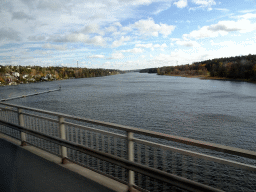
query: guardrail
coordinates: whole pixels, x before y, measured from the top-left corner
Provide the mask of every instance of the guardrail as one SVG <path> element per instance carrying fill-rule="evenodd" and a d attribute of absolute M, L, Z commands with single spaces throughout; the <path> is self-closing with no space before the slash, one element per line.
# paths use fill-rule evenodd
<path fill-rule="evenodd" d="M 36 146 L 62 157 L 64 164 L 66 160 L 74 162 L 127 184 L 138 189 L 152 191 L 210 191 L 254 191 L 256 188 L 256 168 L 255 164 L 256 156 L 256 152 L 232 147 L 225 146 L 197 140 L 174 136 L 116 124 L 99 121 L 48 111 L 5 103 L 0 102 L 0 131 L 11 136 L 21 140 L 22 145 L 28 143 Z"/>

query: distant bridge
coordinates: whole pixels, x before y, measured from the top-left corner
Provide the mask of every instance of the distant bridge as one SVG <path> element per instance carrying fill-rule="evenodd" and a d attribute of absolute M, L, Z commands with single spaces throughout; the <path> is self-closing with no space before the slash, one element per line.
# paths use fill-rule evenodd
<path fill-rule="evenodd" d="M 70 162 L 86 168 L 117 181 L 122 185 L 127 185 L 127 189 L 131 190 L 150 191 L 254 191 L 256 188 L 256 152 L 192 139 L 159 133 L 142 129 L 78 117 L 60 113 L 0 102 L 0 132 L 11 137 L 20 142 L 21 146 L 29 145 L 34 146 L 50 153 L 57 157 L 60 157 L 63 164 Z"/>

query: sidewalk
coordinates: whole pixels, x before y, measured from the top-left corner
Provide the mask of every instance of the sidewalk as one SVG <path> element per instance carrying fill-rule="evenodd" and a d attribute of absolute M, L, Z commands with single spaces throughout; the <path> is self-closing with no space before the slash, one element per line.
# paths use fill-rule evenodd
<path fill-rule="evenodd" d="M 82 176 L 58 165 L 34 154 L 22 148 L 3 139 L 0 139 L 0 191 L 9 192 L 74 192 L 112 192 L 114 191 L 95 182 Z"/>

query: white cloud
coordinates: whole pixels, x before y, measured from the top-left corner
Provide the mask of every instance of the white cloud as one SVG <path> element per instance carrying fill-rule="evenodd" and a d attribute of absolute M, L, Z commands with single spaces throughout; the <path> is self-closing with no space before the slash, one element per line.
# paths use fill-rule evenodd
<path fill-rule="evenodd" d="M 236 45 L 236 43 L 232 41 L 226 41 L 218 43 L 216 43 L 212 40 L 210 41 L 211 45 L 216 46 L 225 46 L 223 47 L 227 46 L 227 47 Z"/>
<path fill-rule="evenodd" d="M 95 45 L 100 46 L 105 46 L 106 44 L 105 39 L 103 37 L 99 36 L 96 36 L 92 38 L 85 42 L 86 43 Z"/>
<path fill-rule="evenodd" d="M 100 26 L 97 24 L 91 24 L 86 26 L 80 31 L 83 33 L 93 34 L 94 33 L 104 35 L 103 31 L 101 31 Z"/>
<path fill-rule="evenodd" d="M 119 2 L 127 4 L 138 5 L 148 5 L 152 3 L 153 2 L 155 1 L 153 0 L 119 0 Z"/>
<path fill-rule="evenodd" d="M 106 32 L 116 32 L 117 30 L 117 28 L 113 26 L 108 26 L 110 27 L 105 28 Z"/>
<path fill-rule="evenodd" d="M 247 13 L 247 14 L 239 16 L 238 17 L 238 18 L 247 19 L 252 19 L 256 18 L 256 13 Z"/>
<path fill-rule="evenodd" d="M 115 22 L 113 25 L 120 27 L 121 27 L 123 26 L 119 23 L 121 22 Z"/>
<path fill-rule="evenodd" d="M 246 13 L 255 12 L 256 10 L 254 9 L 250 10 L 244 10 L 238 11 L 241 13 Z"/>
<path fill-rule="evenodd" d="M 231 49 L 235 47 L 239 47 L 243 46 L 243 48 L 247 47 L 248 46 L 254 46 L 255 44 L 255 40 L 248 40 L 240 42 L 232 41 L 231 40 L 227 41 L 220 42 L 216 43 L 212 40 L 210 42 L 212 46 L 220 46 L 222 48 L 231 48 Z"/>
<path fill-rule="evenodd" d="M 222 11 L 228 11 L 227 7 L 217 6 L 213 6 L 221 2 L 214 0 L 98 0 L 87 0 L 86 3 L 81 0 L 72 1 L 70 0 L 46 0 L 42 1 L 36 0 L 24 0 L 6 1 L 0 0 L 2 3 L 0 7 L 0 29 L 1 63 L 35 64 L 41 64 L 46 66 L 50 64 L 58 65 L 61 63 L 68 66 L 78 60 L 82 62 L 86 57 L 95 58 L 94 67 L 105 62 L 105 66 L 112 66 L 118 68 L 121 66 L 126 67 L 138 67 L 141 61 L 145 61 L 142 66 L 146 66 L 151 65 L 150 60 L 167 65 L 174 63 L 176 66 L 176 58 L 181 65 L 182 61 L 190 62 L 193 60 L 207 59 L 213 57 L 219 57 L 231 54 L 239 54 L 249 52 L 254 53 L 249 50 L 255 50 L 255 43 L 246 42 L 246 38 L 253 39 L 253 33 L 245 33 L 255 30 L 255 22 L 256 14 L 255 10 L 250 10 L 238 11 L 242 9 L 236 5 L 236 12 L 229 15 L 224 14 L 218 15 Z M 171 20 L 176 13 L 168 9 L 174 5 L 174 8 L 182 8 L 190 6 L 209 10 L 213 8 L 212 17 L 219 21 L 214 23 L 214 20 L 207 21 L 209 18 L 205 19 L 208 24 L 204 27 L 200 27 L 196 30 L 187 32 L 195 23 L 194 17 L 201 17 L 205 16 L 205 12 L 190 12 L 182 15 L 182 21 L 177 22 L 177 33 L 173 34 L 179 39 L 166 39 L 164 42 L 162 37 L 171 37 L 175 28 L 172 23 L 177 19 Z M 229 41 L 224 42 L 222 37 L 214 39 L 215 43 L 210 44 L 210 39 L 203 40 L 199 38 L 223 36 L 228 34 Z M 165 51 L 163 55 L 158 55 L 154 61 L 153 56 L 160 53 L 160 50 Z M 223 21 L 219 22 L 224 17 L 230 17 L 229 21 Z M 158 13 L 167 14 L 170 17 L 163 17 Z M 162 56 L 168 62 L 163 61 L 159 62 Z M 92 45 L 105 47 L 93 48 Z M 113 48 L 122 46 L 121 50 Z M 240 45 L 236 44 L 238 40 L 241 40 Z M 191 17 L 191 25 L 187 25 L 189 21 Z M 149 5 L 153 2 L 152 6 L 140 6 L 143 5 Z M 167 50 L 167 46 L 174 46 Z M 232 51 L 228 50 L 227 46 L 229 46 Z M 192 47 L 190 50 L 185 47 Z M 108 64 L 105 60 L 111 61 Z M 247 5 L 248 10 L 251 5 Z M 204 26 L 200 22 L 198 25 Z M 188 33 L 182 37 L 183 33 Z M 242 41 L 247 44 L 242 45 Z M 12 48 L 15 50 L 8 50 Z"/>
<path fill-rule="evenodd" d="M 136 48 L 137 47 L 149 48 L 153 47 L 153 44 L 151 43 L 148 44 L 136 44 Z"/>
<path fill-rule="evenodd" d="M 171 38 L 170 40 L 173 41 L 177 41 L 181 39 L 177 38 Z"/>
<path fill-rule="evenodd" d="M 154 44 L 150 43 L 148 44 L 136 44 L 135 48 L 136 47 L 148 48 L 152 48 L 151 49 L 153 52 L 154 48 L 160 48 L 163 52 L 164 48 L 168 47 L 167 46 L 166 43 L 161 44 L 163 45 L 158 44 Z"/>
<path fill-rule="evenodd" d="M 178 0 L 180 1 L 173 3 L 179 8 L 183 8 L 187 6 L 187 0 Z"/>
<path fill-rule="evenodd" d="M 105 46 L 106 44 L 106 43 L 105 39 L 101 36 L 95 36 L 91 38 L 89 35 L 86 35 L 82 33 L 74 33 L 67 35 L 63 37 L 54 37 L 51 39 L 49 40 L 54 40 L 56 42 L 79 42 L 87 44 L 91 44 L 97 46 Z"/>
<path fill-rule="evenodd" d="M 181 40 L 183 41 L 179 40 L 175 42 L 177 43 L 177 44 L 182 46 L 189 47 L 197 47 L 201 45 L 195 41 L 187 40 Z"/>
<path fill-rule="evenodd" d="M 152 48 L 151 50 L 154 51 L 154 48 L 158 48 L 162 51 L 164 51 L 164 50 L 167 46 L 164 42 L 162 45 L 158 44 L 155 44 Z"/>
<path fill-rule="evenodd" d="M 117 40 L 112 43 L 112 47 L 118 47 L 124 44 L 125 41 L 129 41 L 131 39 L 128 35 L 127 37 L 122 36 L 119 40 Z"/>
<path fill-rule="evenodd" d="M 161 29 L 160 32 L 164 37 L 166 37 L 172 33 L 173 30 L 174 32 L 175 27 L 176 26 L 164 24 L 160 24 Z"/>
<path fill-rule="evenodd" d="M 212 6 L 217 4 L 216 3 L 214 0 L 192 0 L 193 3 L 199 6 L 197 7 L 192 7 L 188 10 L 192 10 L 203 9 L 207 8 L 208 11 L 211 11 L 212 10 Z"/>
<path fill-rule="evenodd" d="M 113 66 L 114 68 L 118 68 L 124 70 L 129 70 L 133 69 L 144 68 L 148 67 L 147 63 L 141 61 L 137 61 L 131 60 L 133 61 L 116 62 Z"/>
<path fill-rule="evenodd" d="M 147 19 L 149 20 L 140 20 L 136 22 L 131 26 L 136 29 L 140 32 L 141 35 L 152 36 L 158 37 L 158 35 L 159 33 L 166 37 L 172 33 L 172 32 L 175 28 L 175 26 L 171 25 L 164 24 L 160 23 L 161 24 L 156 24 L 152 18 Z"/>
<path fill-rule="evenodd" d="M 157 10 L 152 13 L 155 15 L 156 15 L 164 11 L 168 10 L 171 6 L 172 2 L 171 4 L 171 0 L 170 2 L 166 1 L 169 3 L 165 3 L 161 5 L 158 7 L 157 6 Z"/>
<path fill-rule="evenodd" d="M 155 44 L 154 47 L 157 48 L 166 48 L 167 46 L 164 42 L 162 45 L 158 44 Z"/>
<path fill-rule="evenodd" d="M 67 5 L 67 1 L 65 2 L 64 0 L 64 4 L 62 0 L 53 0 L 55 1 L 49 0 L 45 0 L 43 1 L 39 1 L 37 4 L 37 8 L 39 9 L 43 9 L 55 11 L 62 10 L 67 10 L 69 9 Z"/>
<path fill-rule="evenodd" d="M 18 32 L 15 30 L 10 28 L 8 29 L 1 28 L 0 31 L 0 40 L 10 40 L 19 41 L 21 40 L 19 32 Z"/>
<path fill-rule="evenodd" d="M 29 36 L 28 39 L 30 41 L 42 41 L 46 39 L 46 37 L 44 36 L 38 35 L 40 36 Z"/>
<path fill-rule="evenodd" d="M 211 30 L 209 30 L 209 26 L 205 26 L 201 28 L 202 29 L 192 31 L 190 34 L 184 34 L 183 37 L 184 39 L 189 38 L 194 38 L 196 39 L 210 37 L 217 37 L 220 33 L 221 35 L 225 35 L 229 34 L 225 31 L 215 31 L 215 32 Z"/>
<path fill-rule="evenodd" d="M 92 56 L 88 56 L 88 58 L 104 58 L 106 56 L 102 55 L 90 55 Z"/>
<path fill-rule="evenodd" d="M 62 39 L 62 37 L 60 41 L 64 40 L 62 41 L 75 42 L 84 42 L 88 41 L 89 37 L 89 35 L 86 35 L 82 33 L 72 33 L 74 34 L 70 34 L 68 35 Z"/>
<path fill-rule="evenodd" d="M 126 27 L 122 27 L 122 31 L 126 31 L 127 32 L 132 31 L 132 27 L 130 26 L 124 26 Z"/>
<path fill-rule="evenodd" d="M 36 55 L 45 55 L 52 54 L 52 51 L 46 51 L 37 50 L 33 51 L 33 54 Z"/>
<path fill-rule="evenodd" d="M 121 51 L 121 52 L 125 52 L 134 53 L 142 53 L 144 50 L 140 48 L 132 48 L 134 49 L 122 50 Z"/>
<path fill-rule="evenodd" d="M 212 31 L 225 31 L 229 32 L 234 31 L 238 31 L 243 33 L 246 32 L 250 32 L 256 29 L 256 25 L 254 23 L 252 24 L 249 20 L 243 19 L 242 20 L 234 21 L 220 21 L 218 24 L 212 25 L 208 28 Z"/>
<path fill-rule="evenodd" d="M 250 31 L 256 30 L 256 25 L 251 23 L 249 20 L 240 20 L 236 21 L 221 21 L 216 24 L 211 25 L 209 26 L 205 26 L 197 30 L 192 31 L 190 34 L 184 34 L 183 37 L 184 39 L 189 38 L 194 38 L 196 39 L 210 37 L 216 37 L 220 35 L 225 36 L 223 35 L 227 35 L 230 32 L 235 32 L 235 31 L 243 33 L 248 32 L 252 32 Z"/>
<path fill-rule="evenodd" d="M 48 44 L 44 44 L 42 47 L 42 48 L 49 49 L 64 50 L 68 49 L 67 48 L 66 45 L 58 45 L 47 43 Z"/>
<path fill-rule="evenodd" d="M 30 16 L 23 12 L 14 12 L 13 11 L 12 16 L 13 21 L 14 19 L 19 20 L 25 19 L 26 20 L 33 20 L 34 18 Z"/>
<path fill-rule="evenodd" d="M 215 8 L 215 10 L 226 12 L 228 12 L 230 10 L 226 8 Z"/>
<path fill-rule="evenodd" d="M 213 5 L 216 5 L 216 2 L 213 0 L 192 0 L 192 2 L 203 7 L 209 7 Z"/>
<path fill-rule="evenodd" d="M 111 56 L 111 57 L 107 59 L 123 59 L 124 57 L 124 55 L 122 53 L 118 52 L 114 52 Z"/>
<path fill-rule="evenodd" d="M 215 46 L 220 46 L 216 49 L 217 48 L 212 48 L 208 49 L 204 47 L 200 46 L 193 49 L 183 50 L 185 49 L 177 49 L 172 51 L 171 54 L 160 54 L 154 57 L 155 58 L 151 61 L 156 63 L 160 63 L 164 62 L 165 66 L 177 65 L 177 60 L 179 65 L 180 64 L 185 64 L 192 63 L 192 62 L 205 60 L 217 58 L 234 56 L 239 55 L 248 55 L 248 53 L 254 54 L 256 53 L 255 48 L 256 39 L 254 40 L 248 39 L 250 40 L 237 42 L 235 41 L 228 41 L 220 42 L 216 43 L 212 41 L 210 41 L 211 44 Z"/>

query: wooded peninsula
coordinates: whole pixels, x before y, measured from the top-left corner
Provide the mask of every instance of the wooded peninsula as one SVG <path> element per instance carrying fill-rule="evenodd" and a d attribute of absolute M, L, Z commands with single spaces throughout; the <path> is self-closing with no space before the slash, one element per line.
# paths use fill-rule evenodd
<path fill-rule="evenodd" d="M 159 75 L 183 76 L 186 77 L 198 77 L 210 79 L 221 79 L 234 80 L 251 81 L 256 82 L 256 55 L 250 55 L 244 56 L 240 56 L 207 60 L 199 62 L 195 62 L 191 64 L 182 65 L 174 66 L 168 66 L 157 68 L 144 69 L 139 72 L 143 73 L 156 73 Z"/>

